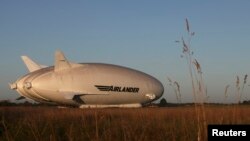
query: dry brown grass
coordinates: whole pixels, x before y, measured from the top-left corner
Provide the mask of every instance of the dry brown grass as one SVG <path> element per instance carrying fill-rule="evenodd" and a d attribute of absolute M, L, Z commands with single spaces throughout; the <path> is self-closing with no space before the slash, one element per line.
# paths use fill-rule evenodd
<path fill-rule="evenodd" d="M 89 140 L 96 141 L 100 140 L 105 141 L 148 141 L 155 140 L 159 141 L 163 140 L 176 141 L 182 141 L 186 140 L 191 141 L 197 139 L 197 123 L 195 109 L 193 106 L 182 106 L 184 107 L 152 108 L 126 109 L 111 108 L 113 109 L 84 109 L 68 108 L 62 109 L 51 107 L 0 107 L 1 124 L 0 125 L 0 141 L 21 141 L 25 140 L 44 141 L 76 141 Z M 235 106 L 206 106 L 205 109 L 208 124 L 243 124 L 250 123 L 250 106 L 242 106 L 236 105 L 237 110 L 234 110 Z"/>

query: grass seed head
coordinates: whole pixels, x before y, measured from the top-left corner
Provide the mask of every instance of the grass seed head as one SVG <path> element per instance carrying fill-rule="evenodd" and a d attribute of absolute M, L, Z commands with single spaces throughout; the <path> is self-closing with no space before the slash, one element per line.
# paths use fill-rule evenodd
<path fill-rule="evenodd" d="M 240 80 L 238 75 L 236 78 L 236 88 L 238 88 L 239 90 L 240 86 Z"/>
<path fill-rule="evenodd" d="M 187 53 L 189 51 L 189 47 L 188 46 L 185 42 L 182 36 L 183 51 L 183 53 Z"/>
<path fill-rule="evenodd" d="M 228 87 L 229 89 L 230 85 L 228 85 L 225 87 L 225 91 L 224 94 L 226 99 L 228 96 L 228 92 L 227 94 L 228 90 Z"/>
<path fill-rule="evenodd" d="M 200 72 L 201 74 L 201 67 L 198 61 L 195 59 L 194 62 L 193 62 L 196 67 L 196 68 L 199 74 Z"/>
<path fill-rule="evenodd" d="M 247 82 L 247 79 L 248 75 L 246 74 L 244 78 L 244 84 L 248 83 Z"/>
<path fill-rule="evenodd" d="M 185 19 L 186 23 L 186 29 L 188 32 L 189 33 L 190 33 L 190 29 L 188 19 L 187 18 Z"/>

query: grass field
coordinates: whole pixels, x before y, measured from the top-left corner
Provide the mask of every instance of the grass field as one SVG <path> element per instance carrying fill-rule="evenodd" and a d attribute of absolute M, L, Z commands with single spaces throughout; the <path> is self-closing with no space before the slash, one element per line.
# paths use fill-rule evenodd
<path fill-rule="evenodd" d="M 109 109 L 87 109 L 67 108 L 45 107 L 0 107 L 0 114 L 1 118 L 0 129 L 0 140 L 3 141 L 70 141 L 86 141 L 90 140 L 97 141 L 149 141 L 153 140 L 160 141 L 193 141 L 197 140 L 197 123 L 195 109 L 193 106 L 184 106 L 180 107 L 152 108 L 124 109 L 113 108 Z M 219 106 L 210 106 L 206 105 L 205 108 L 206 119 L 208 124 L 250 124 L 250 106 L 245 105 Z"/>

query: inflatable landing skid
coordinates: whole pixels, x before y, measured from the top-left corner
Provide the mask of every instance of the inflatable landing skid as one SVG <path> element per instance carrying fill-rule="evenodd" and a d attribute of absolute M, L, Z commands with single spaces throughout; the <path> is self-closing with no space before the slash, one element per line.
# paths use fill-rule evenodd
<path fill-rule="evenodd" d="M 142 107 L 142 105 L 138 103 L 134 104 L 124 104 L 110 105 L 97 105 L 91 104 L 93 105 L 89 104 L 85 104 L 78 107 L 81 108 L 138 108 Z"/>

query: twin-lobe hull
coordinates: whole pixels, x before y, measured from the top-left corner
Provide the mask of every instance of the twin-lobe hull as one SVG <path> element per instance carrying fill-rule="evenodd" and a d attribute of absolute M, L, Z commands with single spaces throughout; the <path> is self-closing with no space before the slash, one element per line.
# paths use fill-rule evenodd
<path fill-rule="evenodd" d="M 102 107 L 103 105 L 107 107 L 111 106 L 118 107 L 141 107 L 139 106 L 157 99 L 163 95 L 163 86 L 158 80 L 151 76 L 142 72 L 132 69 L 116 65 L 96 63 L 76 64 L 70 63 L 66 61 L 66 64 L 60 61 L 57 65 L 50 67 L 37 69 L 31 66 L 34 71 L 24 76 L 16 82 L 17 87 L 16 88 L 21 95 L 39 102 L 44 102 L 62 104 L 75 105 L 83 107 Z M 58 59 L 65 60 L 65 58 L 60 56 Z"/>

